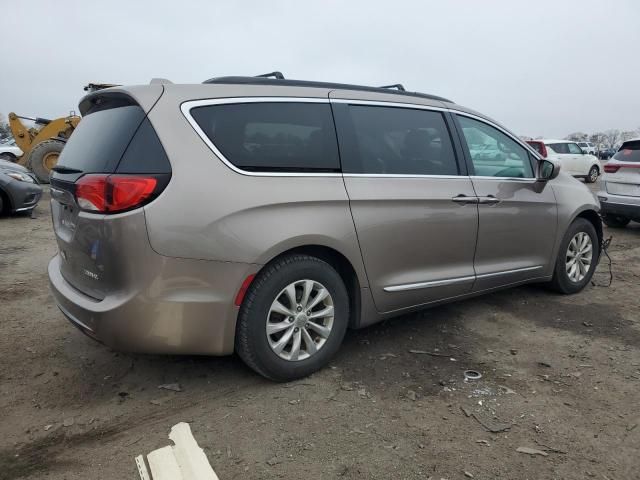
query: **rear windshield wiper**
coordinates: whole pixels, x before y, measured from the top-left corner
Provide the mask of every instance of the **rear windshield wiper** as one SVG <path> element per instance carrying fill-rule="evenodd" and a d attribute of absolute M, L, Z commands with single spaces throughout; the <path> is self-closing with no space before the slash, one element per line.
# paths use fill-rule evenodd
<path fill-rule="evenodd" d="M 58 173 L 67 174 L 79 173 L 83 173 L 83 171 L 78 169 L 67 167 L 61 165 L 57 165 L 53 167 L 50 169 Z"/>

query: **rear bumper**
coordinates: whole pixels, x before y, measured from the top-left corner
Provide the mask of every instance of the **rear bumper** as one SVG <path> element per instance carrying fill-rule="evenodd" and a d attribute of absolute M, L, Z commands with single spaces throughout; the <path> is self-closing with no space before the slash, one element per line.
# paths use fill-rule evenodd
<path fill-rule="evenodd" d="M 211 355 L 224 355 L 233 353 L 236 320 L 238 308 L 234 306 L 235 295 L 244 278 L 257 270 L 258 265 L 168 258 L 158 256 L 158 269 L 148 283 L 133 291 L 112 294 L 99 301 L 81 293 L 65 280 L 60 272 L 61 258 L 58 254 L 49 262 L 48 271 L 51 289 L 56 303 L 67 319 L 84 333 L 98 341 L 119 350 L 143 353 Z"/>
<path fill-rule="evenodd" d="M 601 190 L 597 195 L 601 205 L 601 214 L 619 215 L 636 221 L 640 221 L 640 197 L 635 197 L 619 195 L 613 195 Z"/>

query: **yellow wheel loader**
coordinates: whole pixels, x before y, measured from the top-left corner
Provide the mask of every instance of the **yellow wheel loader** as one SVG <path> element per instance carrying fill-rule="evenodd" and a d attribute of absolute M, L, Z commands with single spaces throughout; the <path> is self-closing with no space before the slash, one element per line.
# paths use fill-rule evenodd
<path fill-rule="evenodd" d="M 12 112 L 9 115 L 9 125 L 16 144 L 22 150 L 23 155 L 17 158 L 15 162 L 31 169 L 41 183 L 49 183 L 49 175 L 51 168 L 57 164 L 58 158 L 66 142 L 82 118 L 72 114 L 66 117 L 51 120 L 40 118 L 21 117 Z M 34 127 L 27 127 L 22 120 L 30 120 L 34 122 Z"/>

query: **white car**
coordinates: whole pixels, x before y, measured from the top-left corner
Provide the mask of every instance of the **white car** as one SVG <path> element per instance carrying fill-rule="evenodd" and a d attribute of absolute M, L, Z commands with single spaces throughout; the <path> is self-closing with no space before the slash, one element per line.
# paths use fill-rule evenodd
<path fill-rule="evenodd" d="M 558 161 L 562 166 L 563 171 L 567 172 L 575 177 L 584 178 L 586 183 L 594 183 L 597 179 L 601 172 L 601 167 L 598 159 L 593 155 L 584 152 L 577 143 L 566 140 L 543 139 L 527 141 L 533 148 L 546 158 Z"/>
<path fill-rule="evenodd" d="M 620 148 L 604 166 L 605 173 L 602 180 L 603 190 L 597 193 L 600 201 L 602 218 L 605 224 L 610 227 L 624 227 L 632 220 L 640 223 L 640 138 L 624 141 Z"/>
<path fill-rule="evenodd" d="M 14 141 L 12 140 L 3 143 L 0 141 L 0 159 L 15 162 L 19 157 L 23 155 L 23 151 L 18 147 L 16 146 Z"/>
<path fill-rule="evenodd" d="M 588 153 L 586 154 L 596 155 L 596 149 L 595 145 L 590 142 L 577 142 L 578 146 L 580 147 L 583 152 Z"/>

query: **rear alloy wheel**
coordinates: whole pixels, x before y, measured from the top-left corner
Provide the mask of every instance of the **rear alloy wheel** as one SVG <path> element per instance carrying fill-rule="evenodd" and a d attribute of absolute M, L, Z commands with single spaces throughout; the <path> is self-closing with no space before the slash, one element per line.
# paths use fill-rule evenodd
<path fill-rule="evenodd" d="M 553 278 L 549 286 L 560 293 L 569 294 L 580 292 L 588 283 L 592 277 L 599 259 L 599 246 L 598 237 L 592 223 L 583 218 L 577 218 L 571 225 L 565 234 L 557 258 Z"/>
<path fill-rule="evenodd" d="M 333 299 L 327 288 L 320 283 L 313 280 L 306 279 L 293 282 L 283 289 L 273 302 L 267 316 L 266 331 L 270 347 L 280 358 L 291 361 L 300 361 L 311 357 L 320 351 L 330 336 L 333 325 L 334 315 Z"/>
<path fill-rule="evenodd" d="M 274 381 L 287 381 L 306 376 L 325 366 L 339 348 L 347 328 L 349 315 L 349 298 L 343 280 L 332 266 L 319 258 L 297 254 L 283 257 L 264 267 L 252 282 L 240 309 L 236 330 L 235 350 L 246 364 L 258 373 Z"/>
<path fill-rule="evenodd" d="M 624 228 L 630 223 L 630 219 L 622 216 L 610 214 L 605 214 L 601 216 L 603 221 L 608 227 L 615 228 Z"/>
<path fill-rule="evenodd" d="M 594 166 L 592 166 L 590 170 L 586 179 L 587 184 L 588 183 L 595 183 L 597 180 L 599 175 L 599 171 L 598 167 Z"/>

